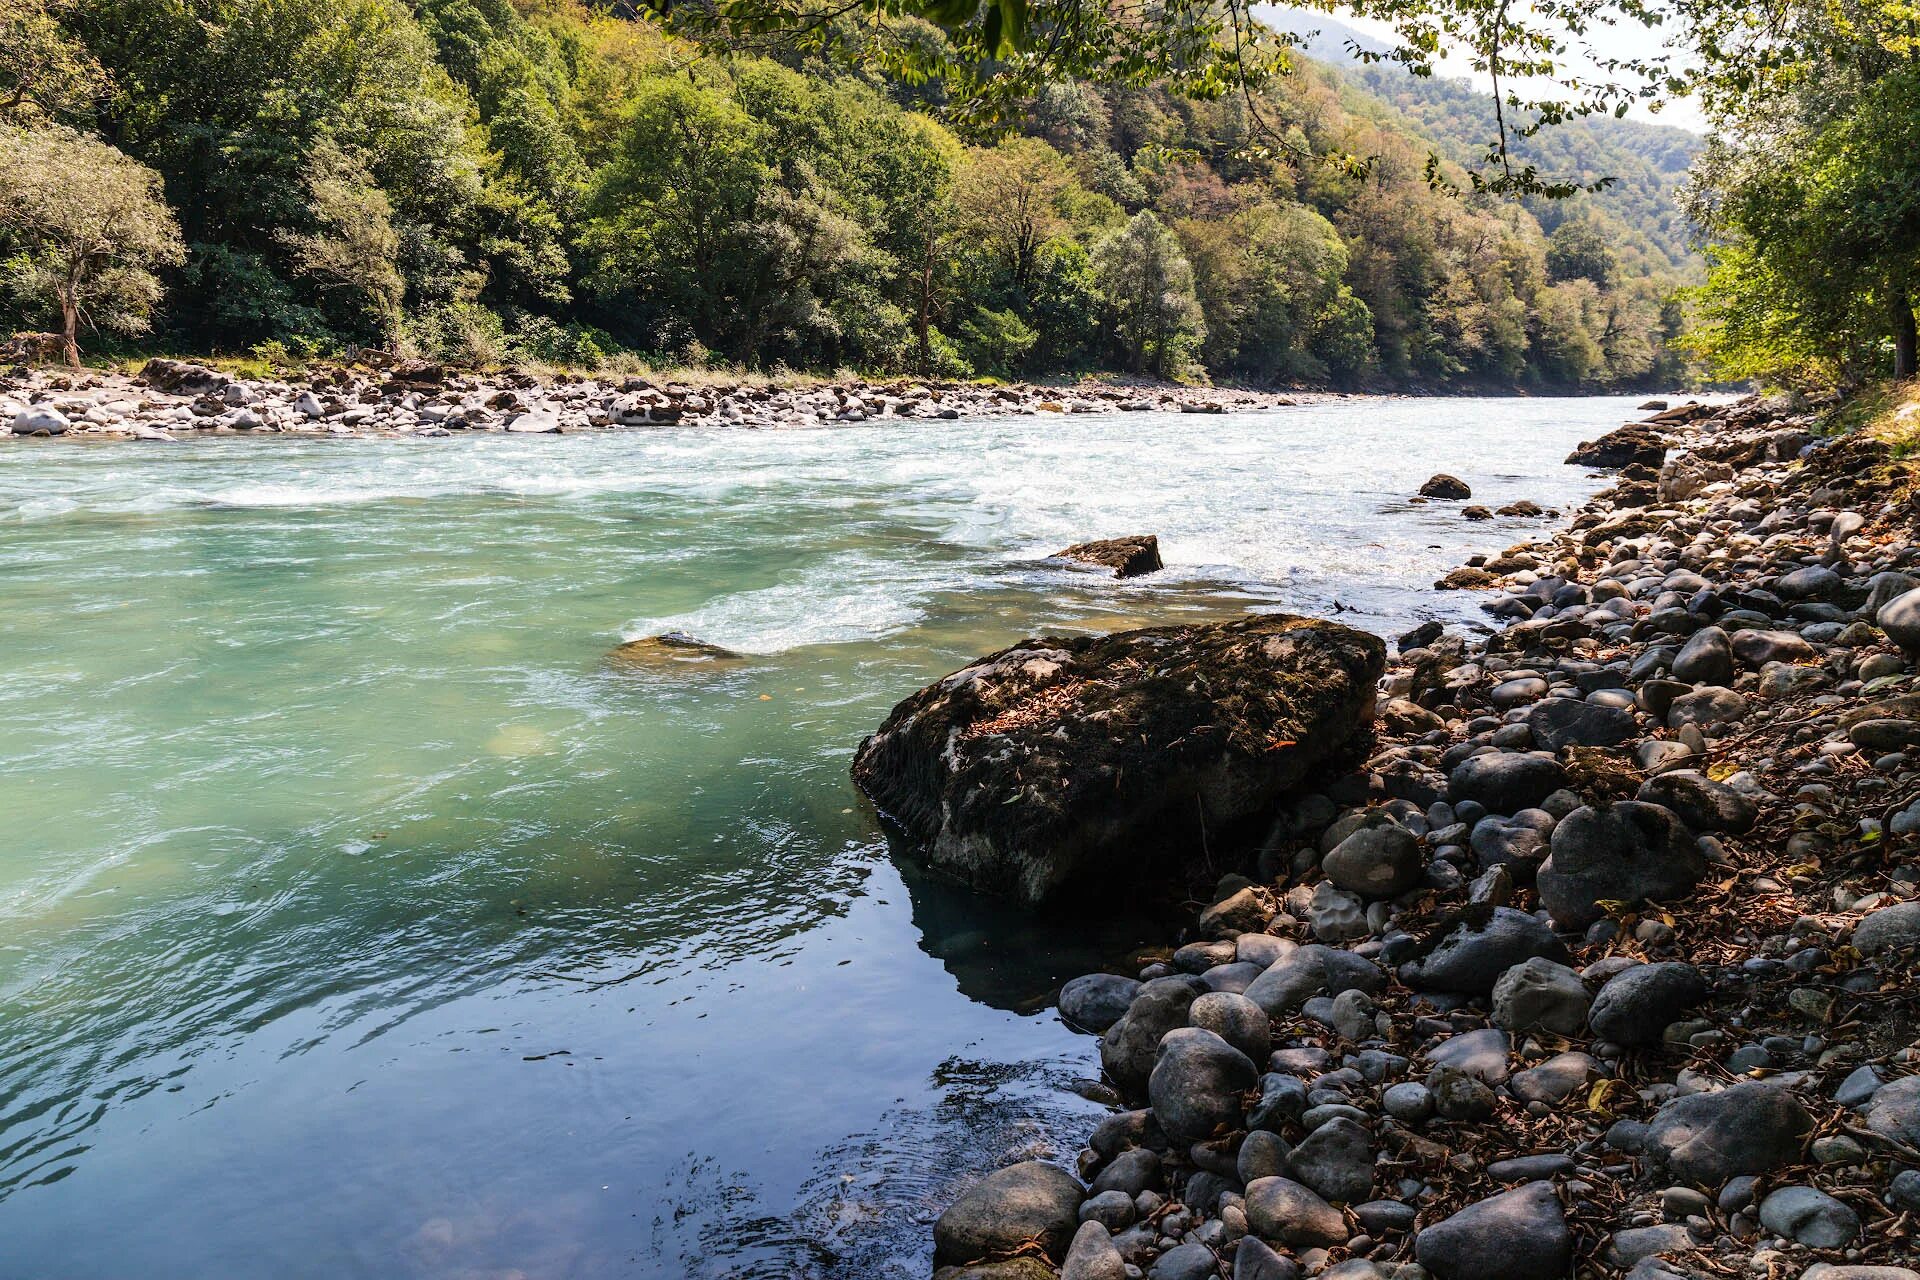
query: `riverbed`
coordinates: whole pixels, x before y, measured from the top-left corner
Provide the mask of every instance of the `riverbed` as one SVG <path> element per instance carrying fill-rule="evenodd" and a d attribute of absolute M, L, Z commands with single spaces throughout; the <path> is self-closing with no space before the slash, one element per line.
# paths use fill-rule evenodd
<path fill-rule="evenodd" d="M 1093 1042 L 1062 1029 L 1046 1005 L 1059 981 L 1171 934 L 1155 921 L 1036 921 L 983 906 L 896 863 L 845 773 L 852 747 L 901 696 L 979 653 L 1040 631 L 1107 629 L 1273 608 L 1328 615 L 1390 635 L 1428 617 L 1479 626 L 1476 598 L 1426 589 L 1448 567 L 1538 533 L 1601 484 L 1561 458 L 1628 417 L 1637 398 L 1362 400 L 1230 415 L 1130 414 L 769 431 L 669 429 L 547 437 L 14 444 L 0 464 L 0 1253 L 10 1274 L 66 1277 L 924 1277 L 931 1221 L 955 1180 L 1019 1154 L 1071 1153 L 1100 1109 Z M 1160 535 L 1166 572 L 1122 583 L 1044 559 L 1071 541 L 1146 531 Z M 635 669 L 603 661 L 619 642 L 671 629 L 735 651 L 738 661 Z M 1532 498 L 1549 517 L 1467 522 L 1458 504 L 1407 501 L 1433 471 L 1459 474 L 1487 507 Z"/>

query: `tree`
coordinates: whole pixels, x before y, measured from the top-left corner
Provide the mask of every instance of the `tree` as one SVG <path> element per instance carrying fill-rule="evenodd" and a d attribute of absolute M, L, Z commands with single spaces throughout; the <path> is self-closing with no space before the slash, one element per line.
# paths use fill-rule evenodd
<path fill-rule="evenodd" d="M 1177 238 L 1149 211 L 1141 211 L 1122 228 L 1098 244 L 1093 253 L 1094 276 L 1115 321 L 1115 330 L 1132 368 L 1164 376 L 1177 371 L 1194 344 L 1204 336 L 1204 323 L 1195 293 L 1192 268 L 1182 252 Z"/>
<path fill-rule="evenodd" d="M 1054 148 L 1037 138 L 1013 138 L 989 150 L 974 152 L 961 172 L 957 196 L 963 221 L 982 247 L 999 258 L 1017 293 L 1024 294 L 1032 282 L 1035 258 L 1040 245 L 1070 228 L 1065 202 L 1076 184 L 1070 167 Z"/>
<path fill-rule="evenodd" d="M 66 5 L 38 0 L 0 0 L 0 121 L 66 120 L 78 118 L 91 109 L 107 88 L 107 78 L 90 51 L 67 31 L 59 19 Z"/>
<path fill-rule="evenodd" d="M 163 197 L 159 175 L 110 146 L 55 125 L 36 129 L 0 127 L 0 228 L 24 247 L 22 291 L 44 299 L 59 312 L 66 356 L 72 367 L 79 368 L 78 329 L 83 324 L 128 333 L 144 332 L 162 291 L 152 267 L 181 262 L 183 253 L 177 224 Z"/>
<path fill-rule="evenodd" d="M 1701 324 L 1696 344 L 1721 371 L 1733 375 L 1783 376 L 1792 381 L 1851 381 L 1885 370 L 1900 378 L 1912 378 L 1918 369 L 1913 299 L 1920 277 L 1920 68 L 1906 67 L 1868 77 L 1836 74 L 1820 82 L 1798 85 L 1767 113 L 1741 116 L 1729 136 L 1716 139 L 1700 166 L 1692 195 L 1692 212 L 1716 237 L 1708 283 L 1700 297 Z"/>
<path fill-rule="evenodd" d="M 352 328 L 368 328 L 380 339 L 391 337 L 399 322 L 405 284 L 398 268 L 399 237 L 393 226 L 391 201 L 371 178 L 364 165 L 329 142 L 317 149 L 308 179 L 316 232 L 284 234 L 285 243 L 293 251 L 296 272 L 316 284 L 324 296 L 339 299 Z"/>
<path fill-rule="evenodd" d="M 1605 231 L 1596 220 L 1589 218 L 1572 218 L 1561 223 L 1548 237 L 1546 263 L 1548 281 L 1555 283 L 1584 278 L 1604 287 L 1614 284 L 1618 273 L 1618 264 Z"/>

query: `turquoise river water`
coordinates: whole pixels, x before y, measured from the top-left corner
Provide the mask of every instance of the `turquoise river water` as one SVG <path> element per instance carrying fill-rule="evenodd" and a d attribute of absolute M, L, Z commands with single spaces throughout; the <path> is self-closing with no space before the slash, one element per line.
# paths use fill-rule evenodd
<path fill-rule="evenodd" d="M 1472 621 L 1475 601 L 1423 589 L 1470 550 L 1498 551 L 1544 522 L 1465 523 L 1454 505 L 1404 501 L 1436 469 L 1466 477 L 1480 502 L 1574 503 L 1599 482 L 1560 462 L 1571 445 L 1628 417 L 1629 399 L 1351 401 L 1233 416 L 1127 415 L 760 432 L 667 430 L 557 437 L 6 445 L 0 462 L 0 1276 L 82 1280 L 131 1277 L 924 1277 L 932 1216 L 956 1180 L 1022 1152 L 1070 1154 L 1097 1113 L 1095 1049 L 1046 1010 L 1058 981 L 1170 934 L 1146 921 L 1032 920 L 977 903 L 894 860 L 846 776 L 851 749 L 900 697 L 978 654 L 1028 634 L 1229 615 L 1251 607 L 1330 612 L 1389 634 L 1427 615 Z M 1066 542 L 1133 532 L 1159 533 L 1169 570 L 1126 584 L 1042 561 Z M 602 661 L 623 638 L 683 629 L 746 656 L 723 667 L 635 672 Z"/>

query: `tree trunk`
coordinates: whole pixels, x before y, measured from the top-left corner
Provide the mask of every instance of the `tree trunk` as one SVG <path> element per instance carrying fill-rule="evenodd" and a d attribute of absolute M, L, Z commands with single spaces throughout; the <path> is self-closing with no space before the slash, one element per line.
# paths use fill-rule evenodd
<path fill-rule="evenodd" d="M 930 341 L 930 322 L 931 288 L 934 261 L 935 235 L 930 224 L 926 234 L 920 283 L 919 302 L 917 318 L 918 368 L 923 375 L 929 372 L 931 364 Z"/>
<path fill-rule="evenodd" d="M 1894 354 L 1894 377 L 1899 380 L 1915 378 L 1917 357 L 1920 353 L 1920 335 L 1916 331 L 1916 320 L 1911 301 L 1904 290 L 1896 290 L 1891 301 Z"/>
<path fill-rule="evenodd" d="M 79 349 L 77 341 L 78 307 L 71 292 L 61 292 L 62 334 L 65 357 L 70 367 L 77 372 L 81 367 Z"/>

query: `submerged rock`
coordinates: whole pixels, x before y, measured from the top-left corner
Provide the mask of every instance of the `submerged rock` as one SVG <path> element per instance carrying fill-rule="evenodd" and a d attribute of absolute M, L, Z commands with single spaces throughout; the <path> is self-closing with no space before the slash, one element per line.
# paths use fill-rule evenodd
<path fill-rule="evenodd" d="M 743 655 L 706 642 L 681 632 L 669 632 L 625 642 L 607 654 L 607 661 L 613 665 L 630 668 L 670 668 L 676 666 L 695 666 L 746 661 Z"/>
<path fill-rule="evenodd" d="M 1099 637 L 1035 638 L 992 654 L 903 701 L 855 754 L 853 779 L 935 866 L 981 889 L 1038 903 L 1082 887 L 1118 893 L 1142 874 L 1179 869 L 1224 829 L 1268 815 L 1277 799 L 1318 770 L 1356 755 L 1370 741 L 1374 688 L 1386 657 L 1381 640 L 1343 625 L 1282 615 L 1259 615 L 1225 623 L 1150 628 Z"/>
<path fill-rule="evenodd" d="M 1064 559 L 1112 570 L 1115 578 L 1127 578 L 1157 571 L 1164 568 L 1156 535 L 1136 535 L 1117 538 L 1091 541 L 1071 546 L 1054 554 L 1056 559 Z"/>

